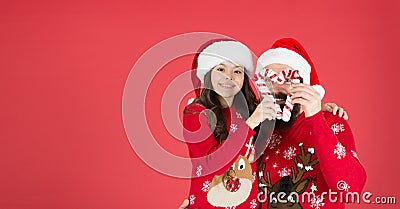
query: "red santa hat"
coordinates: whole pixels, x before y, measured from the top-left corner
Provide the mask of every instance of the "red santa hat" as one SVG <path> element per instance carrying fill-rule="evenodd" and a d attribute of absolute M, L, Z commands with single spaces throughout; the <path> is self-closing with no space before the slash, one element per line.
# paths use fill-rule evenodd
<path fill-rule="evenodd" d="M 208 42 L 201 47 L 195 57 L 193 62 L 192 69 L 192 81 L 196 90 L 197 96 L 199 91 L 198 89 L 203 82 L 204 84 L 204 75 L 214 67 L 226 61 L 228 61 L 243 67 L 246 73 L 251 77 L 254 67 L 252 58 L 252 54 L 248 47 L 241 43 L 237 41 L 229 39 L 216 39 Z"/>
<path fill-rule="evenodd" d="M 264 52 L 258 59 L 256 73 L 263 71 L 265 66 L 276 63 L 279 64 L 284 64 L 289 66 L 296 70 L 298 70 L 300 75 L 303 79 L 303 84 L 311 85 L 320 95 L 323 99 L 325 92 L 324 88 L 320 84 L 315 67 L 310 57 L 302 45 L 296 40 L 292 38 L 283 38 L 278 40 L 273 44 L 271 48 Z"/>

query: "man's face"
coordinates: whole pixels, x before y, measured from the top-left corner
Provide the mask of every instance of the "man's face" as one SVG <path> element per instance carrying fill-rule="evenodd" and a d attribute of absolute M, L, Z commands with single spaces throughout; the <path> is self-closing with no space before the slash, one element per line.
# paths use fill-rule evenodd
<path fill-rule="evenodd" d="M 285 82 L 282 84 L 280 84 L 276 82 L 272 82 L 273 92 L 274 90 L 275 95 L 284 94 L 282 95 L 287 95 L 290 91 L 290 87 L 291 83 L 289 82 Z M 283 64 L 269 64 L 263 69 L 269 69 L 273 71 L 278 75 L 284 70 L 288 69 L 290 70 L 294 70 L 293 68 L 287 65 Z M 278 104 L 285 103 L 285 101 L 281 101 L 279 97 L 277 98 L 276 99 Z"/>
<path fill-rule="evenodd" d="M 283 109 L 285 105 L 287 97 L 290 92 L 291 83 L 290 81 L 286 81 L 282 84 L 280 84 L 276 82 L 271 82 L 272 84 L 273 89 L 272 90 L 274 94 L 275 98 L 275 102 L 280 105 L 281 109 Z M 292 113 L 289 121 L 287 122 L 282 121 L 284 120 L 277 120 L 275 125 L 276 129 L 281 130 L 290 128 L 293 123 L 299 114 L 301 110 L 300 105 L 298 104 L 294 104 L 293 107 Z M 283 64 L 279 64 L 273 63 L 275 64 L 270 64 L 265 67 L 264 69 L 269 69 L 273 71 L 278 75 L 283 71 L 286 70 L 294 70 L 293 68 L 287 65 Z"/>

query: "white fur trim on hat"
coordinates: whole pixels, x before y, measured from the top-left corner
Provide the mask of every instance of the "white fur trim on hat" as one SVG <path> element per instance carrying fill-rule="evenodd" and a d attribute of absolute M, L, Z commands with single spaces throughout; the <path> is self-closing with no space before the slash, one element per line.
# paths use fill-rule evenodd
<path fill-rule="evenodd" d="M 310 84 L 310 77 L 311 67 L 307 61 L 306 59 L 305 59 L 300 55 L 294 51 L 284 48 L 273 48 L 275 49 L 270 49 L 263 53 L 258 60 L 257 65 L 256 73 L 262 72 L 263 71 L 265 66 L 276 63 L 280 64 L 284 64 L 289 66 L 296 70 L 298 70 L 300 75 L 303 79 L 303 83 L 308 84 Z"/>
<path fill-rule="evenodd" d="M 250 77 L 252 75 L 254 67 L 253 66 L 252 56 L 250 50 L 243 44 L 239 42 L 235 41 L 218 41 L 220 42 L 215 42 L 208 46 L 202 51 L 200 53 L 197 60 L 198 65 L 196 71 L 197 76 L 203 83 L 205 74 L 209 71 L 214 67 L 226 61 L 228 61 L 238 65 L 242 66 Z"/>
<path fill-rule="evenodd" d="M 325 93 L 325 89 L 320 85 L 312 85 L 312 89 L 313 87 L 315 91 L 316 90 L 320 95 L 322 100 L 323 96 L 324 98 Z"/>

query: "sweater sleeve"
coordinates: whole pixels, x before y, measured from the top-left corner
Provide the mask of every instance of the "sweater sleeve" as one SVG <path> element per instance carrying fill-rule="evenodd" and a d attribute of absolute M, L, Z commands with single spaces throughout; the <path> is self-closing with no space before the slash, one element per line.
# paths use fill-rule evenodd
<path fill-rule="evenodd" d="M 347 122 L 343 119 L 330 113 L 324 113 L 320 112 L 315 115 L 306 119 L 308 122 L 310 132 L 309 134 L 313 136 L 312 138 L 316 154 L 319 160 L 320 167 L 325 180 L 328 186 L 332 191 L 353 192 L 361 192 L 366 180 L 366 173 L 357 156 L 353 134 Z"/>

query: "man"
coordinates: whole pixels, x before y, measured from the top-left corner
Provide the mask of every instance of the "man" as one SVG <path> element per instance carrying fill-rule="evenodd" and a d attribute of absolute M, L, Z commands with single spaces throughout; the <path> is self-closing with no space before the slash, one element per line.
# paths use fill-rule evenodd
<path fill-rule="evenodd" d="M 366 180 L 366 174 L 357 157 L 354 140 L 350 127 L 345 120 L 328 112 L 321 112 L 321 99 L 324 95 L 324 91 L 318 80 L 315 68 L 308 54 L 299 42 L 291 38 L 283 38 L 275 42 L 272 47 L 260 56 L 256 73 L 256 77 L 271 80 L 273 89 L 265 89 L 261 91 L 265 96 L 270 92 L 275 95 L 276 107 L 278 115 L 274 133 L 270 138 L 263 157 L 259 159 L 259 179 L 261 195 L 261 199 L 266 200 L 261 208 L 285 208 L 290 206 L 294 208 L 344 208 L 344 198 L 340 203 L 339 192 L 344 196 L 351 192 L 361 192 Z M 330 191 L 339 193 L 335 196 L 328 197 Z M 349 202 L 356 201 L 350 199 Z"/>

